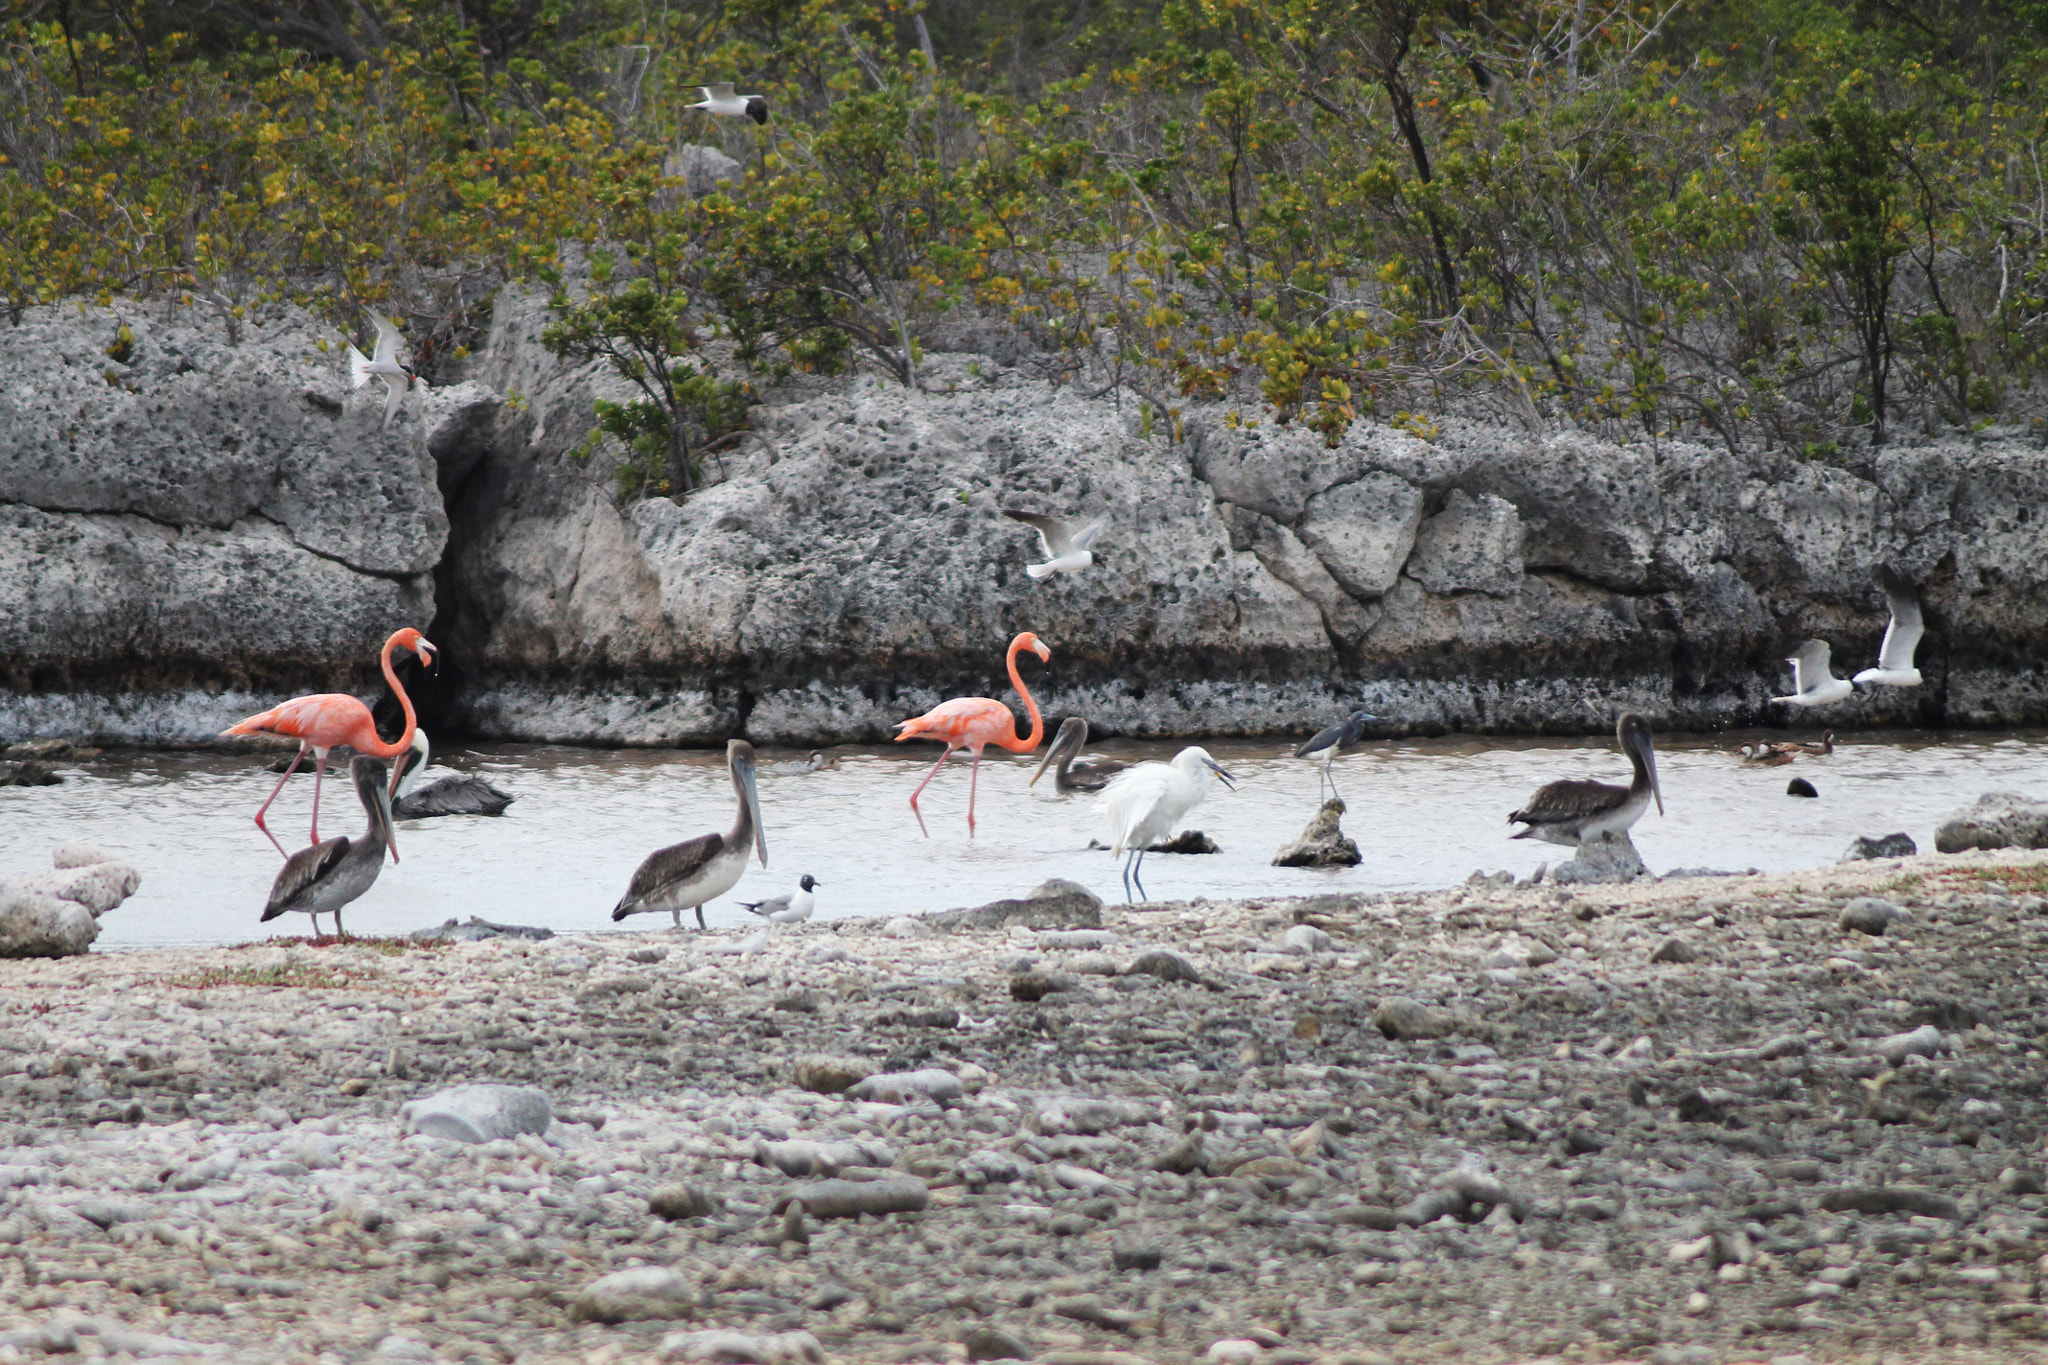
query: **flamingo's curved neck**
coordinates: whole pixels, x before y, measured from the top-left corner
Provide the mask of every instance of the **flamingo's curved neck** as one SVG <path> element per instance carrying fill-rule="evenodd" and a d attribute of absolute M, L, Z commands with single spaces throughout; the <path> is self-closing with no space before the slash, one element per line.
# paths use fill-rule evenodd
<path fill-rule="evenodd" d="M 1009 678 L 1014 689 L 1024 701 L 1031 724 L 1028 735 L 1021 739 L 1002 738 L 995 741 L 999 745 L 1014 752 L 1027 753 L 1034 751 L 1043 739 L 1044 727 L 1040 709 L 1025 686 L 1018 667 L 1018 658 L 1024 647 L 1022 640 L 1012 641 L 1006 660 Z"/>
<path fill-rule="evenodd" d="M 396 758 L 410 749 L 417 726 L 414 708 L 393 667 L 392 655 L 398 639 L 395 633 L 386 643 L 381 651 L 380 660 L 383 675 L 401 705 L 404 717 L 403 729 L 397 740 L 387 745 L 379 739 L 373 747 L 357 745 L 358 752 L 384 758 Z"/>

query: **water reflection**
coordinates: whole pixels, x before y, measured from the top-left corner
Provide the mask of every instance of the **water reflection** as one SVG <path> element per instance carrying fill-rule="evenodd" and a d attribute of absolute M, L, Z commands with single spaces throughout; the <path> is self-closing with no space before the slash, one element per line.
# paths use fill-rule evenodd
<path fill-rule="evenodd" d="M 1351 808 L 1344 823 L 1366 860 L 1353 870 L 1277 869 L 1269 859 L 1315 813 L 1318 781 L 1313 764 L 1289 758 L 1284 740 L 1208 744 L 1239 781 L 1236 793 L 1218 786 L 1191 819 L 1222 847 L 1220 855 L 1148 858 L 1147 887 L 1159 899 L 1447 886 L 1479 868 L 1525 874 L 1565 853 L 1534 841 L 1510 842 L 1506 815 L 1544 781 L 1571 776 L 1626 783 L 1630 766 L 1611 741 L 1453 738 L 1365 745 L 1338 759 L 1333 772 Z M 733 798 L 720 751 L 598 750 L 552 746 L 480 745 L 451 756 L 517 797 L 506 816 L 401 823 L 402 858 L 347 915 L 352 932 L 390 934 L 469 915 L 571 931 L 611 930 L 610 911 L 642 856 L 660 845 L 730 826 Z M 770 866 L 751 865 L 735 890 L 706 908 L 713 927 L 752 923 L 735 903 L 783 893 L 805 872 L 820 879 L 817 918 L 941 909 L 1021 893 L 1055 875 L 1119 898 L 1118 870 L 1107 852 L 1086 847 L 1105 834 L 1091 797 L 1025 787 L 1034 760 L 991 754 L 983 763 L 976 839 L 965 828 L 968 770 L 964 758 L 937 776 L 921 801 L 932 837 L 921 837 L 907 804 L 930 749 L 838 748 L 838 769 L 760 781 Z M 1753 734 L 1659 740 L 1667 815 L 1647 814 L 1634 833 L 1650 868 L 1792 869 L 1832 862 L 1854 836 L 1906 831 L 1927 851 L 1935 822 L 1988 789 L 2040 790 L 2048 773 L 2048 737 L 2027 735 L 1863 734 L 1789 766 L 1743 769 L 1734 751 Z M 280 861 L 249 818 L 275 778 L 250 758 L 178 751 L 111 751 L 101 760 L 67 769 L 61 787 L 0 789 L 0 873 L 39 870 L 58 842 L 93 842 L 132 860 L 144 873 L 141 891 L 102 922 L 101 947 L 235 942 L 265 936 L 257 919 Z M 269 818 L 288 846 L 305 837 L 312 783 L 295 777 Z M 1124 761 L 1169 758 L 1178 744 L 1106 742 L 1089 750 Z M 1786 796 L 1793 775 L 1814 783 L 1819 800 Z"/>

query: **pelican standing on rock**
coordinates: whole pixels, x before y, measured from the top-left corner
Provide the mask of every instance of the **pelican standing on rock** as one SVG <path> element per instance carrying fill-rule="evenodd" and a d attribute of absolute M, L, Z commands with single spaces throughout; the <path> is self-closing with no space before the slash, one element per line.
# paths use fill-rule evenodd
<path fill-rule="evenodd" d="M 1165 839 L 1183 816 L 1207 796 L 1212 772 L 1234 791 L 1234 780 L 1202 747 L 1191 747 L 1181 750 L 1170 763 L 1144 762 L 1126 770 L 1109 783 L 1095 809 L 1105 814 L 1114 838 L 1113 855 L 1124 856 L 1129 850 L 1124 869 L 1124 888 L 1129 902 L 1134 881 L 1140 898 L 1146 896 L 1141 879 L 1142 859 L 1150 846 Z"/>
<path fill-rule="evenodd" d="M 1365 725 L 1379 721 L 1377 717 L 1360 709 L 1343 721 L 1321 730 L 1293 752 L 1294 757 L 1311 759 L 1319 762 L 1322 781 L 1328 785 L 1333 796 L 1338 795 L 1331 772 L 1331 763 L 1338 752 L 1355 746 L 1363 738 Z"/>
<path fill-rule="evenodd" d="M 617 904 L 611 916 L 616 923 L 635 913 L 670 911 L 679 930 L 681 910 L 694 909 L 700 929 L 706 928 L 702 905 L 732 888 L 740 879 L 751 843 L 762 866 L 766 865 L 765 836 L 759 812 L 754 751 L 748 742 L 736 739 L 728 742 L 727 765 L 739 800 L 734 826 L 724 834 L 705 834 L 651 853 L 635 871 L 627 893 Z"/>
<path fill-rule="evenodd" d="M 341 908 L 363 895 L 377 880 L 387 848 L 393 861 L 398 862 L 385 763 L 360 755 L 351 760 L 350 776 L 370 821 L 368 830 L 359 838 L 340 836 L 313 844 L 289 856 L 274 882 L 261 922 L 267 922 L 287 912 L 304 912 L 312 916 L 314 937 L 319 937 L 318 914 L 333 913 L 336 937 L 342 935 Z"/>
<path fill-rule="evenodd" d="M 1075 531 L 1063 520 L 1005 508 L 1004 516 L 1034 527 L 1038 532 L 1048 562 L 1026 566 L 1026 573 L 1034 579 L 1044 579 L 1056 573 L 1079 573 L 1094 563 L 1091 545 L 1108 523 L 1105 516 Z"/>
<path fill-rule="evenodd" d="M 1861 671 L 1854 675 L 1852 682 L 1859 685 L 1911 687 L 1920 685 L 1923 679 L 1914 662 L 1914 656 L 1924 631 L 1918 592 L 1912 584 L 1889 566 L 1884 566 L 1880 574 L 1890 611 L 1890 620 L 1882 643 L 1877 667 Z"/>
<path fill-rule="evenodd" d="M 1831 670 L 1831 650 L 1828 642 L 1818 639 L 1809 639 L 1785 660 L 1794 667 L 1795 690 L 1792 695 L 1770 698 L 1774 702 L 1782 702 L 1805 707 L 1833 704 L 1849 698 L 1855 693 L 1850 681 L 1833 676 Z"/>
<path fill-rule="evenodd" d="M 360 389 L 374 376 L 383 379 L 387 392 L 382 426 L 387 430 L 406 393 L 416 385 L 423 389 L 427 386 L 412 367 L 398 361 L 397 356 L 400 335 L 394 324 L 380 314 L 369 312 L 378 334 L 373 356 L 367 358 L 350 343 L 347 348 L 350 371 L 350 389 Z"/>
<path fill-rule="evenodd" d="M 769 120 L 769 103 L 764 96 L 735 94 L 732 82 L 720 82 L 699 87 L 705 98 L 701 101 L 686 107 L 725 117 L 744 117 L 764 126 Z"/>
<path fill-rule="evenodd" d="M 793 924 L 809 920 L 815 906 L 814 888 L 820 885 L 810 874 L 801 877 L 796 891 L 768 899 L 751 903 L 740 903 L 740 907 L 774 924 Z"/>
<path fill-rule="evenodd" d="M 1617 739 L 1633 765 L 1633 779 L 1628 787 L 1579 779 L 1554 781 L 1538 789 L 1521 808 L 1509 815 L 1509 822 L 1528 826 L 1511 837 L 1520 839 L 1533 836 L 1556 844 L 1577 845 L 1592 837 L 1606 837 L 1626 832 L 1642 815 L 1654 797 L 1660 816 L 1663 812 L 1650 726 L 1643 716 L 1632 712 L 1621 715 L 1617 724 Z"/>
<path fill-rule="evenodd" d="M 392 808 L 395 819 L 408 820 L 453 815 L 500 816 L 514 798 L 498 789 L 482 777 L 471 774 L 449 774 L 415 790 L 415 782 L 430 760 L 430 744 L 425 732 L 416 730 L 409 751 L 401 758 L 397 796 Z"/>
<path fill-rule="evenodd" d="M 1030 720 L 1029 734 L 1020 738 L 1015 734 L 1015 717 L 1007 705 L 989 698 L 955 698 L 942 703 L 925 714 L 899 723 L 897 742 L 919 737 L 943 741 L 946 750 L 910 798 L 911 809 L 924 829 L 917 798 L 956 749 L 968 748 L 973 756 L 967 819 L 970 837 L 975 829 L 974 806 L 979 764 L 985 746 L 992 744 L 1024 755 L 1035 750 L 1043 738 L 1042 713 L 1024 685 L 1018 669 L 1018 656 L 1028 648 L 1044 662 L 1050 659 L 1050 650 L 1031 632 L 1022 632 L 1011 641 L 1005 657 L 1010 681 L 1026 705 Z"/>
<path fill-rule="evenodd" d="M 1061 792 L 1080 791 L 1092 792 L 1101 790 L 1118 774 L 1126 770 L 1130 765 L 1110 760 L 1077 765 L 1074 760 L 1087 742 L 1089 731 L 1088 721 L 1080 717 L 1069 717 L 1062 722 L 1028 785 L 1033 786 L 1056 757 L 1055 788 Z"/>

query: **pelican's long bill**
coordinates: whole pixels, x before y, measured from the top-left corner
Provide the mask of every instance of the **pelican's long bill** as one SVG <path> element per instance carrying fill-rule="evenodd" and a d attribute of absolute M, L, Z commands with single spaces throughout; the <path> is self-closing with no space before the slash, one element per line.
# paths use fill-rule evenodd
<path fill-rule="evenodd" d="M 384 778 L 384 766 L 381 761 L 359 757 L 351 765 L 361 764 L 361 770 L 355 774 L 359 790 L 373 805 L 375 823 L 395 863 L 401 861 L 396 847 L 391 788 L 395 782 L 387 784 Z"/>
<path fill-rule="evenodd" d="M 1225 784 L 1230 790 L 1235 791 L 1235 784 L 1232 776 L 1211 758 L 1204 756 L 1203 761 Z"/>
<path fill-rule="evenodd" d="M 1069 746 L 1078 747 L 1079 725 L 1071 718 L 1063 722 L 1051 743 L 1047 746 L 1028 786 L 1034 786 L 1051 762 Z"/>
<path fill-rule="evenodd" d="M 1645 767 L 1660 816 L 1664 814 L 1661 795 L 1661 788 L 1656 767 L 1652 737 L 1648 731 L 1631 729 L 1626 736 L 1630 747 L 1638 752 Z"/>
<path fill-rule="evenodd" d="M 765 831 L 762 820 L 758 795 L 756 765 L 750 748 L 745 752 L 733 755 L 733 768 L 742 786 L 745 800 L 749 809 L 757 854 L 761 865 L 765 868 L 767 864 L 765 841 Z"/>

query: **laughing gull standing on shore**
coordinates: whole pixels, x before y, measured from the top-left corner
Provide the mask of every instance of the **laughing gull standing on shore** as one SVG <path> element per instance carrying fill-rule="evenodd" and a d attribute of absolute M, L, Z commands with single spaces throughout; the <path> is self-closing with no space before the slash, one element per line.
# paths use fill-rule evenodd
<path fill-rule="evenodd" d="M 1043 579 L 1060 572 L 1077 573 L 1091 566 L 1095 559 L 1090 546 L 1107 524 L 1106 516 L 1075 530 L 1062 520 L 1004 508 L 1004 516 L 1034 527 L 1038 532 L 1048 562 L 1026 566 L 1026 572 L 1034 579 Z"/>
<path fill-rule="evenodd" d="M 1833 676 L 1831 670 L 1831 649 L 1827 642 L 1816 638 L 1807 641 L 1785 660 L 1793 666 L 1795 675 L 1795 692 L 1791 695 L 1775 697 L 1770 700 L 1805 707 L 1833 704 L 1849 698 L 1854 694 L 1854 686 L 1847 680 Z"/>
<path fill-rule="evenodd" d="M 815 907 L 814 888 L 820 885 L 810 874 L 801 876 L 797 891 L 753 903 L 739 902 L 742 908 L 774 924 L 790 924 L 799 923 L 809 919 Z"/>
<path fill-rule="evenodd" d="M 1913 658 L 1924 630 L 1918 593 L 1912 584 L 1889 566 L 1884 566 L 1880 574 L 1890 611 L 1890 620 L 1881 645 L 1878 666 L 1855 673 L 1852 683 L 1873 687 L 1882 685 L 1908 687 L 1921 685 L 1922 679 Z"/>
<path fill-rule="evenodd" d="M 725 117 L 747 117 L 762 126 L 770 120 L 768 102 L 762 95 L 737 95 L 731 82 L 720 82 L 699 87 L 705 97 L 702 101 L 686 107 Z"/>

